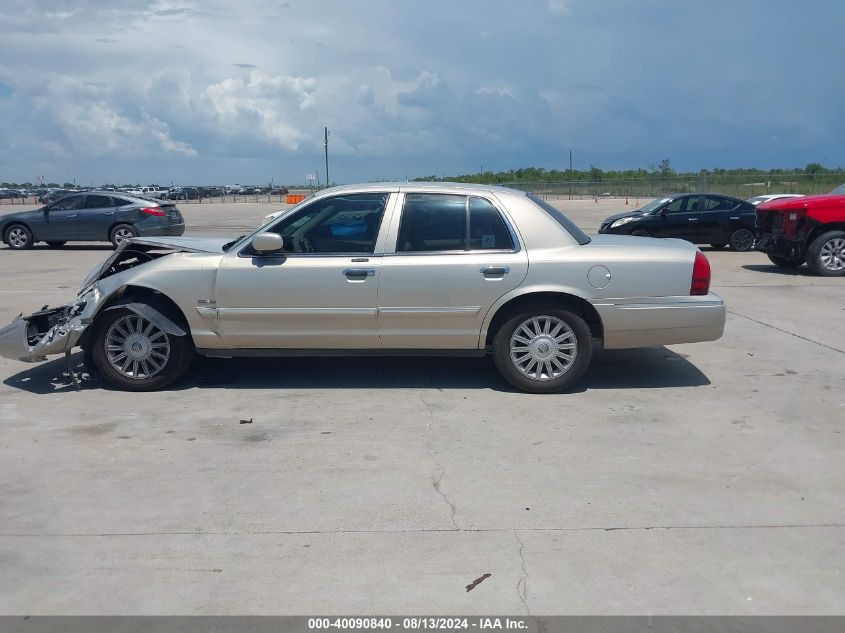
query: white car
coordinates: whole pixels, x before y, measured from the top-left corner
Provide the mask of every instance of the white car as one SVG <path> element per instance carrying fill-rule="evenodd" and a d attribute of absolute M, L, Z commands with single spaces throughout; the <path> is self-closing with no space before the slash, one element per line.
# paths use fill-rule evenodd
<path fill-rule="evenodd" d="M 791 198 L 799 198 L 805 196 L 802 194 L 768 194 L 752 197 L 747 199 L 747 201 L 756 206 L 758 206 L 763 203 L 778 199 Z"/>
<path fill-rule="evenodd" d="M 148 187 L 141 187 L 129 190 L 128 193 L 132 195 L 145 198 L 168 199 L 169 195 L 168 190 L 157 188 L 159 187 L 146 186 Z"/>

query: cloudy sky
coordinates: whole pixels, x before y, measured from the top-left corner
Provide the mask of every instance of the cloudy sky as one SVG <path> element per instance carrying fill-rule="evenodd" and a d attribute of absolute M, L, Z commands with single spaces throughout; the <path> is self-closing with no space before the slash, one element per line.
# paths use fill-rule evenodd
<path fill-rule="evenodd" d="M 369 0 L 364 1 L 294 0 L 0 0 L 0 181 L 73 180 L 83 185 L 107 182 L 210 183 L 302 183 L 307 172 L 323 171 L 322 126 L 330 127 L 331 177 L 336 182 L 366 181 L 538 166 L 565 169 L 572 148 L 577 167 L 644 168 L 668 157 L 677 169 L 743 166 L 787 167 L 818 161 L 832 167 L 845 165 L 845 36 L 845 4 L 840 0 Z"/>

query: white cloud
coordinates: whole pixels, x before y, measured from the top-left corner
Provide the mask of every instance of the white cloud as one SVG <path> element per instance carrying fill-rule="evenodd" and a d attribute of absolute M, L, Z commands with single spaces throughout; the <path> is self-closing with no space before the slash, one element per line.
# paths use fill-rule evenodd
<path fill-rule="evenodd" d="M 550 12 L 557 15 L 568 16 L 571 14 L 571 8 L 572 0 L 547 0 L 547 6 Z"/>

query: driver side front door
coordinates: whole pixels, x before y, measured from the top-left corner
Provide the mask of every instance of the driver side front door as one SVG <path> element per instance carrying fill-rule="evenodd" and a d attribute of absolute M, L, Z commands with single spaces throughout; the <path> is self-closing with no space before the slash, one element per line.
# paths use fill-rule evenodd
<path fill-rule="evenodd" d="M 382 261 L 382 221 L 393 197 L 388 191 L 371 193 L 339 195 L 316 200 L 302 209 L 284 217 L 267 230 L 283 235 L 285 246 L 282 252 L 266 254 L 256 253 L 249 244 L 224 257 L 218 271 L 216 290 L 217 326 L 224 347 L 230 349 L 296 350 L 301 349 L 377 349 L 381 347 L 378 334 L 377 293 Z"/>
<path fill-rule="evenodd" d="M 85 194 L 63 198 L 45 208 L 43 222 L 37 226 L 36 239 L 43 241 L 69 241 L 78 239 L 78 218 L 79 210 L 83 205 Z"/>

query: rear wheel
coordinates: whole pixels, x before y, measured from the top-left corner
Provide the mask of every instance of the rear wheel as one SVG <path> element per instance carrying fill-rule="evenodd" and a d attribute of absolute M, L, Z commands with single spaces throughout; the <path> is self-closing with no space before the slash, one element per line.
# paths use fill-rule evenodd
<path fill-rule="evenodd" d="M 732 233 L 729 239 L 729 243 L 732 250 L 741 252 L 745 252 L 751 250 L 754 244 L 755 236 L 753 232 L 746 228 L 739 228 Z"/>
<path fill-rule="evenodd" d="M 47 245 L 54 248 L 59 248 L 63 246 L 68 242 L 65 241 L 46 241 Z"/>
<path fill-rule="evenodd" d="M 193 358 L 194 349 L 190 336 L 177 336 L 164 331 L 146 319 L 127 309 L 107 310 L 98 320 L 96 333 L 91 351 L 91 358 L 100 377 L 115 387 L 129 391 L 152 391 L 167 387 L 182 376 Z"/>
<path fill-rule="evenodd" d="M 771 262 L 780 267 L 789 268 L 796 268 L 800 266 L 804 263 L 803 259 L 799 257 L 786 257 L 769 254 L 767 255 Z"/>
<path fill-rule="evenodd" d="M 119 224 L 112 228 L 109 238 L 115 248 L 117 248 L 125 241 L 134 237 L 137 237 L 138 233 L 134 227 L 128 224 Z"/>
<path fill-rule="evenodd" d="M 21 250 L 33 248 L 33 237 L 31 231 L 25 226 L 21 224 L 13 224 L 7 228 L 4 236 L 4 240 L 11 250 Z"/>
<path fill-rule="evenodd" d="M 578 316 L 566 310 L 548 306 L 538 306 L 523 310 L 508 320 L 495 335 L 493 342 L 493 355 L 497 368 L 506 380 L 520 390 L 533 393 L 554 393 L 563 391 L 578 382 L 588 368 L 592 354 L 592 336 L 588 325 Z"/>
<path fill-rule="evenodd" d="M 845 231 L 835 230 L 826 232 L 812 241 L 807 250 L 806 261 L 809 267 L 819 275 L 828 276 L 845 276 Z"/>

